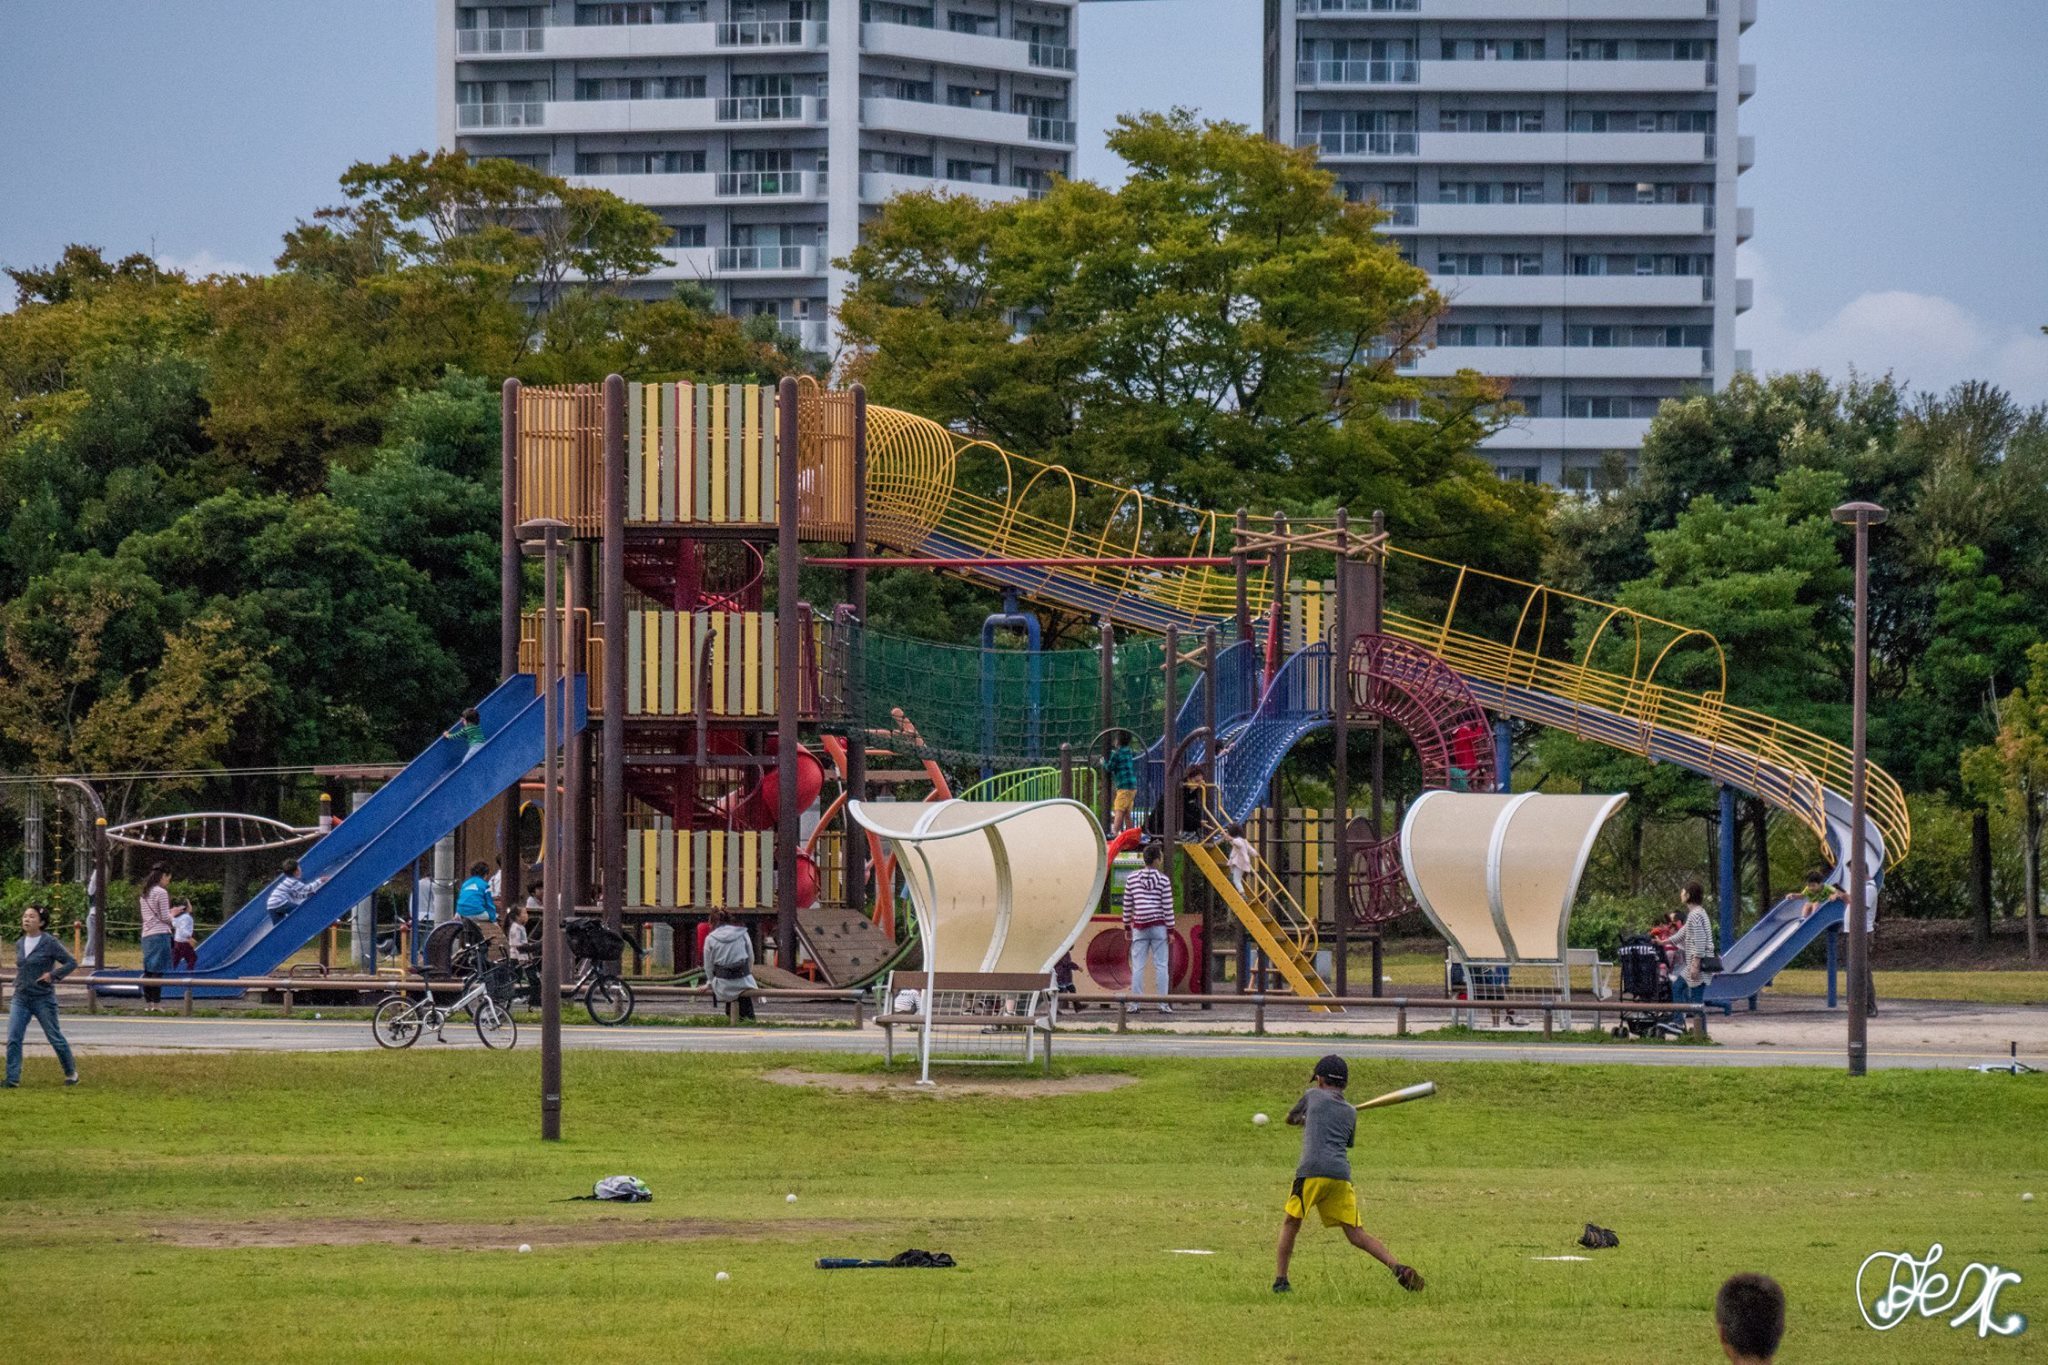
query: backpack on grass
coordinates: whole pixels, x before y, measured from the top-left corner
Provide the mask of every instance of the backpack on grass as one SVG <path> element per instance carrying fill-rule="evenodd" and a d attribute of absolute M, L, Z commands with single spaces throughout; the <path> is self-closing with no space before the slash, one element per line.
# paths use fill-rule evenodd
<path fill-rule="evenodd" d="M 595 1182 L 592 1194 L 576 1198 L 591 1200 L 623 1202 L 650 1202 L 653 1196 L 648 1186 L 637 1177 L 629 1175 L 616 1175 L 603 1178 Z"/>

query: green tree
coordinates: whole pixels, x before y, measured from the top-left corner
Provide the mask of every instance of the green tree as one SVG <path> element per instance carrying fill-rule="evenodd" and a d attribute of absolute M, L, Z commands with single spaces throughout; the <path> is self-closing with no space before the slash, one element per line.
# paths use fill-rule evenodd
<path fill-rule="evenodd" d="M 1423 274 L 1375 232 L 1377 211 L 1345 202 L 1309 151 L 1283 148 L 1232 123 L 1200 123 L 1182 111 L 1122 118 L 1109 141 L 1133 172 L 1117 190 L 1082 181 L 1059 182 L 1041 199 L 991 205 L 964 196 L 904 195 L 886 205 L 846 263 L 853 279 L 840 316 L 855 350 L 849 367 L 875 397 L 1120 488 L 1141 487 L 1196 507 L 1384 508 L 1402 541 L 1528 571 L 1542 548 L 1544 493 L 1496 480 L 1472 448 L 1507 416 L 1499 385 L 1468 373 L 1439 384 L 1403 372 L 1444 305 Z M 1107 518 L 1114 495 L 1103 493 L 1083 513 Z"/>
<path fill-rule="evenodd" d="M 2043 793 L 2048 791 L 2048 644 L 2034 645 L 2028 652 L 2029 673 L 2025 685 L 2012 691 L 1999 707 L 1997 735 L 1992 743 L 1966 752 L 1962 764 L 1965 780 L 1973 795 L 1986 805 L 2002 803 L 2014 816 L 2022 831 L 2027 940 L 2030 965 L 2038 959 L 2037 928 L 2040 910 L 2040 855 Z"/>

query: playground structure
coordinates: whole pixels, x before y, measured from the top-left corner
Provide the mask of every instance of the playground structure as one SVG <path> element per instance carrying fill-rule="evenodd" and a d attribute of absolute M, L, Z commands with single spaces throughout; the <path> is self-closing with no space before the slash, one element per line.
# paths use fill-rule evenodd
<path fill-rule="evenodd" d="M 261 909 L 266 887 L 202 949 L 201 976 L 266 970 L 479 810 L 506 869 L 527 868 L 540 850 L 521 846 L 519 783 L 543 758 L 537 690 L 544 640 L 559 639 L 574 704 L 551 821 L 567 900 L 628 931 L 664 922 L 679 931 L 719 907 L 751 920 L 782 966 L 839 986 L 874 980 L 911 947 L 897 908 L 904 850 L 855 813 L 951 796 L 951 773 L 980 777 L 975 798 L 1008 803 L 1080 797 L 1108 817 L 1109 794 L 1095 767 L 1121 733 L 1141 754 L 1139 808 L 1190 886 L 1208 885 L 1189 988 L 1207 991 L 1234 935 L 1295 992 L 1344 995 L 1351 942 L 1414 906 L 1384 799 L 1384 742 L 1391 731 L 1412 749 L 1424 792 L 1506 790 L 1509 721 L 1540 724 L 1684 768 L 1785 811 L 1815 834 L 1840 880 L 1849 875 L 1849 755 L 1844 746 L 1725 702 L 1727 663 L 1710 635 L 1612 606 L 1404 550 L 1383 527 L 1210 513 L 1086 479 L 806 379 L 763 385 L 605 384 L 531 389 L 509 380 L 504 390 L 502 686 L 481 704 L 488 743 L 466 761 L 455 741 L 439 741 L 304 856 L 306 875 L 332 881 L 273 926 Z M 973 580 L 1003 596 L 977 648 L 908 640 L 867 628 L 868 574 L 911 566 Z M 1283 857 L 1281 766 L 1303 739 L 1326 730 L 1335 737 L 1327 845 Z M 1733 941 L 1734 878 L 1722 877 L 1722 936 L 1734 988 L 1752 995 L 1811 938 L 1842 924 L 1839 907 Z M 1864 877 L 1874 886 L 1907 849 L 1911 831 L 1897 783 L 1872 770 Z M 562 526 L 566 588 L 555 616 L 527 609 L 521 526 Z M 1261 856 L 1240 892 L 1198 826 L 1237 823 L 1256 834 Z M 1095 628 L 1093 648 L 1044 649 L 1040 615 Z M 837 603 L 806 604 L 798 585 L 841 573 Z M 1354 774 L 1349 737 L 1362 728 L 1373 736 L 1371 774 Z M 1326 582 L 1299 581 L 1303 556 L 1335 565 Z M 1722 819 L 1725 866 L 1736 822 Z"/>

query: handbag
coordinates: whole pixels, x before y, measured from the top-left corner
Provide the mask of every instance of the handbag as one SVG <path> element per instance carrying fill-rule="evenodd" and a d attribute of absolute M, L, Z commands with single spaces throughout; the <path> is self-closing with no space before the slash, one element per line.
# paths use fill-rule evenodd
<path fill-rule="evenodd" d="M 1720 955 L 1709 954 L 1700 958 L 1699 969 L 1703 974 L 1720 974 L 1723 970 L 1723 964 Z"/>

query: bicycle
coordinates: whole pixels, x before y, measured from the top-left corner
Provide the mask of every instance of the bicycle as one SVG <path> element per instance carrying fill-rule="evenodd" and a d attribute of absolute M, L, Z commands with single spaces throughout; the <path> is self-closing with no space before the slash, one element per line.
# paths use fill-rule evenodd
<path fill-rule="evenodd" d="M 430 986 L 422 999 L 416 1001 L 405 995 L 392 995 L 379 1004 L 372 1018 L 373 1036 L 380 1046 L 395 1050 L 410 1047 L 430 1027 L 444 1043 L 446 1023 L 459 1012 L 467 1010 L 481 1042 L 489 1049 L 510 1049 L 517 1044 L 517 1025 L 508 1000 L 499 1000 L 504 964 L 474 964 L 465 978 L 462 992 L 445 1008 L 436 1001 Z"/>

